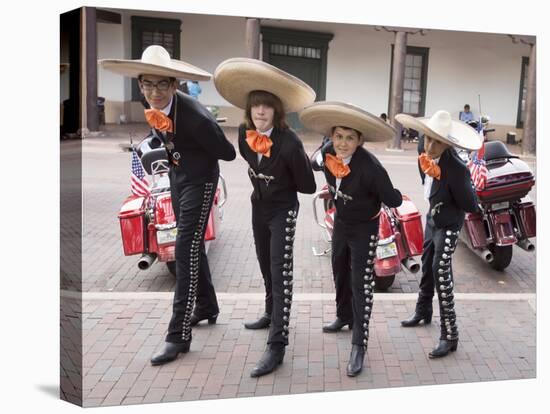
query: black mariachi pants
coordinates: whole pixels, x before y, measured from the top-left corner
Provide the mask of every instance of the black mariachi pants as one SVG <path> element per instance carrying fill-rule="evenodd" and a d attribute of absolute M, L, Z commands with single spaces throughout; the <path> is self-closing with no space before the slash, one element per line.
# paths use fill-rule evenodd
<path fill-rule="evenodd" d="M 452 256 L 457 246 L 459 230 L 447 228 L 439 228 L 435 226 L 432 216 L 427 214 L 422 259 L 422 276 L 419 288 L 419 294 L 416 306 L 416 311 L 423 314 L 432 312 L 432 299 L 436 290 L 438 297 L 440 312 L 441 339 L 452 340 L 458 339 L 458 329 L 456 323 L 456 316 L 454 305 L 452 262 Z"/>
<path fill-rule="evenodd" d="M 258 201 L 252 201 L 252 219 L 253 233 L 258 261 L 263 278 L 266 292 L 265 311 L 271 315 L 271 324 L 267 344 L 277 343 L 288 345 L 289 323 L 292 298 L 293 270 L 293 244 L 296 224 L 299 207 L 299 202 L 283 207 L 274 207 L 269 203 Z"/>
<path fill-rule="evenodd" d="M 180 343 L 191 340 L 191 334 L 190 319 L 196 299 L 198 301 L 194 312 L 199 316 L 204 315 L 208 316 L 217 314 L 219 310 L 215 292 L 212 282 L 204 245 L 204 236 L 218 181 L 218 174 L 211 178 L 209 182 L 197 184 L 186 182 L 178 183 L 178 168 L 170 167 L 170 178 L 172 202 L 177 222 L 177 233 L 175 249 L 176 267 L 176 284 L 173 305 L 173 313 L 168 328 L 166 342 Z"/>
<path fill-rule="evenodd" d="M 345 321 L 353 321 L 352 344 L 367 346 L 368 342 L 370 316 L 372 311 L 373 301 L 374 275 L 374 262 L 378 240 L 378 233 L 379 221 L 378 217 L 368 222 L 360 223 L 347 223 L 339 220 L 336 214 L 332 239 L 332 267 L 336 293 L 336 316 Z"/>

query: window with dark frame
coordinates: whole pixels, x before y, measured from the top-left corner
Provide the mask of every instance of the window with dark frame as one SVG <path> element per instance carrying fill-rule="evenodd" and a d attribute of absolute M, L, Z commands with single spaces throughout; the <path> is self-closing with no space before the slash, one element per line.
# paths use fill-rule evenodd
<path fill-rule="evenodd" d="M 299 46 L 284 44 L 270 43 L 270 53 L 273 55 L 277 55 L 299 57 L 314 59 L 321 59 L 321 49 L 319 48 Z"/>
<path fill-rule="evenodd" d="M 181 20 L 171 19 L 153 18 L 137 16 L 132 16 L 132 59 L 140 59 L 143 51 L 150 45 L 159 45 L 165 48 L 173 59 L 180 59 L 180 44 Z M 136 79 L 132 79 L 132 101 L 138 101 L 142 99 Z"/>
<path fill-rule="evenodd" d="M 427 75 L 429 48 L 407 46 L 405 65 L 403 99 L 403 113 L 416 117 L 425 115 L 426 91 Z M 393 76 L 393 53 L 394 45 L 392 45 L 391 62 L 389 105 L 391 105 L 391 101 L 392 89 L 391 80 Z"/>
<path fill-rule="evenodd" d="M 517 128 L 522 128 L 525 120 L 525 108 L 527 93 L 527 82 L 529 62 L 529 57 L 522 57 L 521 70 L 520 84 L 519 95 L 518 109 L 516 125 Z"/>
<path fill-rule="evenodd" d="M 404 81 L 403 100 L 403 112 L 410 114 L 418 114 L 420 108 L 422 89 L 421 90 L 422 78 L 422 70 L 423 56 L 419 55 L 407 54 L 406 57 Z"/>

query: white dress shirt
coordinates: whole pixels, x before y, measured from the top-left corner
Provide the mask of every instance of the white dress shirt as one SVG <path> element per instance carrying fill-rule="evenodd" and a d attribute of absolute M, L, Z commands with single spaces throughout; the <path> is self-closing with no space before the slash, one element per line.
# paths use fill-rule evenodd
<path fill-rule="evenodd" d="M 271 134 L 274 128 L 273 126 L 272 128 L 271 128 L 265 132 L 262 132 L 258 130 L 256 130 L 259 134 L 264 135 L 268 137 L 270 137 Z M 263 156 L 261 153 L 258 153 L 257 155 L 258 165 L 259 165 L 261 160 Z"/>
<path fill-rule="evenodd" d="M 429 197 L 431 192 L 431 188 L 433 183 L 434 178 L 426 174 L 425 176 L 424 187 L 424 199 L 429 202 Z M 433 160 L 438 164 L 440 158 L 437 158 Z"/>
<path fill-rule="evenodd" d="M 336 178 L 336 191 L 338 191 L 342 181 L 342 178 Z M 351 154 L 351 156 L 344 158 L 343 161 L 344 165 L 348 165 L 350 163 L 352 156 Z M 335 199 L 337 199 L 337 192 L 335 195 Z"/>
<path fill-rule="evenodd" d="M 165 115 L 169 115 L 171 110 L 171 107 L 173 103 L 173 99 L 174 97 L 172 96 L 168 105 L 162 109 L 161 110 Z"/>

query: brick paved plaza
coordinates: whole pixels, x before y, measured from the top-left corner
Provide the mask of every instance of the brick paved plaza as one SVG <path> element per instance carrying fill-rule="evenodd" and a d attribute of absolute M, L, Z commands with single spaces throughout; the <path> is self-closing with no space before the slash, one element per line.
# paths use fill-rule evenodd
<path fill-rule="evenodd" d="M 438 323 L 412 329 L 402 329 L 399 322 L 413 312 L 420 275 L 402 271 L 387 293 L 376 293 L 370 340 L 363 373 L 355 378 L 347 378 L 345 371 L 350 349 L 351 334 L 347 329 L 335 335 L 321 333 L 321 326 L 334 318 L 334 292 L 329 256 L 314 257 L 311 249 L 324 250 L 328 245 L 321 230 L 313 221 L 311 196 L 302 196 L 295 245 L 295 305 L 292 309 L 290 342 L 283 365 L 273 374 L 255 380 L 248 375 L 264 350 L 267 331 L 244 330 L 243 321 L 253 319 L 263 311 L 263 284 L 256 260 L 250 222 L 249 195 L 251 191 L 243 158 L 220 164 L 229 192 L 219 238 L 211 244 L 209 260 L 221 310 L 217 324 L 200 326 L 194 330 L 190 353 L 165 366 L 151 367 L 148 359 L 162 345 L 170 316 L 174 278 L 163 263 L 156 263 L 147 271 L 137 269 L 137 256 L 123 256 L 117 212 L 122 202 L 129 193 L 130 154 L 124 150 L 128 143 L 127 133 L 130 128 L 140 137 L 147 131 L 143 124 L 109 131 L 101 137 L 84 139 L 83 144 L 83 315 L 84 406 L 95 406 L 301 393 L 530 378 L 536 377 L 536 319 L 535 308 L 536 274 L 535 255 L 514 247 L 513 263 L 503 272 L 494 271 L 460 242 L 454 260 L 460 339 L 458 351 L 440 360 L 430 360 L 427 356 L 438 336 Z M 416 143 L 406 143 L 402 152 L 385 151 L 384 145 L 367 145 L 386 167 L 396 187 L 413 200 L 424 216 L 426 209 L 416 165 Z M 305 135 L 306 152 L 311 153 L 317 146 L 318 137 Z M 64 142 L 61 151 L 69 158 L 75 142 Z M 235 129 L 227 128 L 226 134 L 235 143 Z M 62 289 L 73 288 L 70 279 L 62 281 Z M 322 174 L 315 173 L 319 190 L 323 183 Z M 67 387 L 72 385 L 68 375 L 64 380 Z M 529 195 L 536 200 L 536 189 Z M 533 169 L 535 160 L 527 159 Z M 62 309 L 62 322 L 67 320 Z"/>

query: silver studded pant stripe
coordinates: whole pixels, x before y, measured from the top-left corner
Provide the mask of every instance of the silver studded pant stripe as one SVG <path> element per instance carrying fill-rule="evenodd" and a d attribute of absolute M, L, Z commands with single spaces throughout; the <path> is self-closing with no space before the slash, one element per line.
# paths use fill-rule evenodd
<path fill-rule="evenodd" d="M 266 289 L 266 312 L 271 313 L 271 324 L 267 342 L 288 344 L 290 318 L 293 289 L 293 249 L 298 211 L 298 205 L 284 208 L 277 208 L 265 203 L 253 203 L 252 219 L 253 223 L 253 231 L 257 256 Z"/>
<path fill-rule="evenodd" d="M 191 340 L 191 331 L 190 320 L 197 295 L 198 282 L 201 266 L 201 253 L 204 243 L 204 236 L 218 180 L 202 184 L 196 184 L 185 186 L 177 193 L 172 192 L 173 201 L 177 197 L 178 225 L 175 251 L 176 255 L 176 284 L 173 307 L 173 312 L 168 329 L 167 342 L 179 342 Z"/>
<path fill-rule="evenodd" d="M 439 250 L 440 256 L 434 258 L 434 264 L 433 268 L 440 307 L 441 325 L 441 339 L 453 340 L 458 339 L 458 329 L 456 323 L 456 315 L 454 307 L 454 296 L 453 289 L 454 285 L 452 271 L 452 256 L 456 248 L 458 241 L 458 232 L 447 230 L 444 232 L 443 247 L 443 251 Z"/>
<path fill-rule="evenodd" d="M 297 210 L 289 210 L 287 213 L 286 223 L 293 226 L 289 227 L 285 224 L 285 244 L 284 246 L 282 280 L 283 288 L 282 321 L 282 330 L 281 335 L 286 339 L 285 343 L 288 343 L 289 326 L 290 318 L 290 313 L 292 301 L 293 285 L 293 244 L 296 226 L 297 216 Z M 277 324 L 277 317 L 278 311 L 272 317 L 274 332 Z M 275 331 L 272 335 L 276 335 Z"/>
<path fill-rule="evenodd" d="M 182 326 L 182 339 L 186 341 L 191 339 L 190 317 L 191 317 L 196 297 L 199 272 L 199 267 L 200 261 L 199 257 L 200 251 L 200 245 L 203 241 L 204 234 L 210 211 L 213 188 L 213 183 L 206 183 L 200 215 L 191 245 L 190 254 L 190 288 Z"/>
<path fill-rule="evenodd" d="M 336 291 L 336 298 L 337 316 L 345 322 L 353 321 L 352 344 L 367 346 L 369 335 L 369 325 L 373 307 L 375 278 L 374 266 L 378 241 L 378 219 L 364 223 L 347 223 L 336 218 L 332 242 L 332 265 Z"/>
<path fill-rule="evenodd" d="M 437 294 L 440 310 L 440 321 L 441 339 L 453 340 L 458 339 L 458 331 L 454 297 L 454 281 L 452 269 L 452 257 L 456 249 L 458 242 L 459 231 L 452 229 L 443 229 L 435 227 L 433 220 L 428 214 L 426 222 L 424 249 L 422 257 L 422 270 L 423 274 L 421 279 L 419 295 L 416 307 L 418 312 L 423 313 L 427 311 L 432 312 L 432 300 L 435 290 Z"/>

